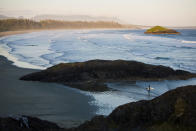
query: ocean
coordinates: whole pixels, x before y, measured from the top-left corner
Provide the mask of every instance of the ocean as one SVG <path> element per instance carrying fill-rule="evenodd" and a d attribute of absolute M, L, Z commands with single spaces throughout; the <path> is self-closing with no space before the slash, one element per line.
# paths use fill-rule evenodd
<path fill-rule="evenodd" d="M 36 32 L 17 35 L 8 36 L 0 38 L 0 55 L 6 56 L 9 60 L 13 61 L 15 65 L 22 68 L 45 69 L 59 63 L 77 62 L 81 62 L 94 59 L 117 60 L 115 59 L 134 60 L 150 64 L 168 66 L 172 68 L 184 70 L 196 73 L 196 30 L 192 29 L 178 29 L 178 31 L 182 33 L 178 35 L 156 35 L 144 34 L 145 30 L 68 30 L 46 31 Z M 144 99 L 151 99 L 162 94 L 167 91 L 180 86 L 189 85 L 196 85 L 196 80 L 194 77 L 193 79 L 176 81 L 172 80 L 158 81 L 138 81 L 130 83 L 107 83 L 110 88 L 115 89 L 115 91 L 110 91 L 99 93 L 94 93 L 81 91 L 79 92 L 85 95 L 90 96 L 94 99 L 89 104 L 98 106 L 99 110 L 95 113 L 98 114 L 107 115 L 116 107 L 123 104 Z M 148 96 L 146 89 L 150 84 L 154 89 L 152 91 L 151 96 Z"/>

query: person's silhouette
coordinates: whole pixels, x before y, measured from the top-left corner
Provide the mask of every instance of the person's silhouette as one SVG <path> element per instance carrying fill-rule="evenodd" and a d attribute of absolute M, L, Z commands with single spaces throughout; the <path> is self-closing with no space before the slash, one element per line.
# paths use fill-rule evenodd
<path fill-rule="evenodd" d="M 148 88 L 147 87 L 148 95 L 149 97 L 150 95 L 150 93 L 151 89 L 150 84 Z"/>

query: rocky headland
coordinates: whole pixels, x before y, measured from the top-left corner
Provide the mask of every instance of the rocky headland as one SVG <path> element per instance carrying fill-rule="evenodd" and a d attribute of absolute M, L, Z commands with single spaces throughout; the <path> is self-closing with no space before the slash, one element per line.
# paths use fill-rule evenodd
<path fill-rule="evenodd" d="M 173 70 L 172 68 L 159 65 L 152 65 L 134 61 L 117 60 L 111 61 L 113 60 L 92 60 L 84 62 L 68 63 L 62 63 L 49 68 L 45 70 L 26 75 L 20 78 L 22 80 L 30 81 L 53 82 L 59 83 L 71 86 L 71 87 L 76 88 L 87 91 L 104 91 L 108 90 L 108 88 L 106 84 L 104 84 L 105 82 L 122 81 L 150 80 L 181 79 L 188 79 L 194 77 L 196 77 L 196 74 L 181 70 Z"/>
<path fill-rule="evenodd" d="M 136 102 L 132 102 L 118 107 L 108 116 L 96 116 L 90 120 L 75 128 L 65 129 L 60 128 L 56 124 L 46 121 L 35 118 L 24 116 L 20 117 L 16 117 L 0 118 L 0 130 L 5 131 L 9 131 L 13 130 L 18 131 L 74 131 L 195 131 L 196 127 L 196 86 L 187 86 L 183 87 L 180 87 L 176 89 L 169 91 L 158 97 L 151 100 L 143 100 Z"/>
<path fill-rule="evenodd" d="M 0 131 L 54 131 L 56 130 L 60 131 L 61 129 L 64 130 L 57 125 L 57 124 L 43 120 L 38 119 L 38 118 L 27 116 L 14 116 L 10 117 L 0 118 Z"/>
<path fill-rule="evenodd" d="M 148 34 L 180 34 L 180 32 L 175 31 L 177 30 L 169 29 L 164 27 L 158 26 L 154 26 L 156 27 L 153 27 L 149 29 L 145 32 L 143 33 Z"/>

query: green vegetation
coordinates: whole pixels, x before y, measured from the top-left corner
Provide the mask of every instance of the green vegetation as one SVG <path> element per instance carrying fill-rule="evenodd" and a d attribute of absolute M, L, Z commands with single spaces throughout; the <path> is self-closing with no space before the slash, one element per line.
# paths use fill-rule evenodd
<path fill-rule="evenodd" d="M 167 28 L 159 26 L 155 26 L 155 27 L 148 29 L 147 32 L 152 32 L 163 31 L 170 30 Z"/>
<path fill-rule="evenodd" d="M 159 26 L 155 26 L 155 27 L 149 29 L 144 33 L 149 34 L 178 34 L 180 33 L 172 29 L 170 29 L 163 27 Z"/>
<path fill-rule="evenodd" d="M 37 28 L 35 29 L 40 28 L 41 28 L 41 23 L 33 21 L 26 19 L 7 19 L 3 20 L 0 20 L 0 29 L 1 33 L 3 31 L 18 30 L 30 29 Z"/>
<path fill-rule="evenodd" d="M 6 19 L 4 20 L 0 20 L 0 32 L 7 31 L 21 30 L 36 29 L 73 29 L 90 28 L 122 28 L 124 27 L 120 24 L 116 22 L 108 22 L 100 21 L 94 22 L 76 21 L 64 21 L 46 20 L 38 22 L 32 20 L 26 19 Z"/>

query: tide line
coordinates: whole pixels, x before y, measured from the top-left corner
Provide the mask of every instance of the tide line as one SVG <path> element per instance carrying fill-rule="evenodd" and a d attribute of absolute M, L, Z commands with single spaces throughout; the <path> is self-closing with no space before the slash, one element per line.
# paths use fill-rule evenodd
<path fill-rule="evenodd" d="M 33 65 L 29 63 L 21 61 L 20 61 L 15 57 L 8 52 L 8 50 L 4 49 L 6 48 L 2 46 L 4 45 L 0 45 L 0 55 L 4 56 L 5 57 L 9 60 L 13 62 L 13 66 L 14 65 L 21 68 L 36 69 L 40 69 L 41 70 L 46 69 L 46 68 L 39 66 Z"/>

